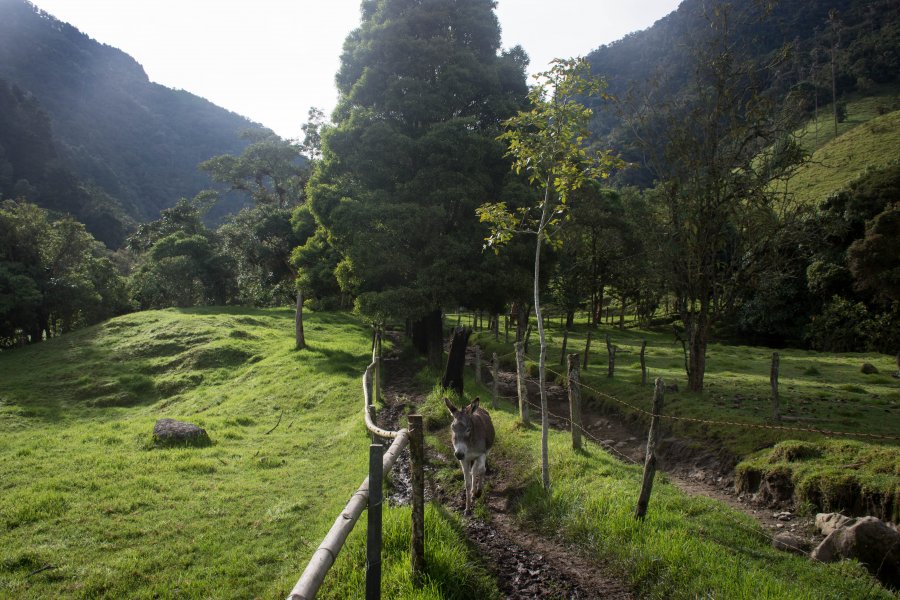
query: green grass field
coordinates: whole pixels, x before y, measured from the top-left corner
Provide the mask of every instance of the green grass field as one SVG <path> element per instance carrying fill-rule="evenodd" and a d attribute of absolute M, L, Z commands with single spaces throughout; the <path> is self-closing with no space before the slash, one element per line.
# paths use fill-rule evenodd
<path fill-rule="evenodd" d="M 540 426 L 521 427 L 513 405 L 504 401 L 491 414 L 498 433 L 492 460 L 514 465 L 515 472 L 493 475 L 521 483 L 516 517 L 523 527 L 534 529 L 551 536 L 561 534 L 585 557 L 604 562 L 633 586 L 639 597 L 656 599 L 737 598 L 800 600 L 832 600 L 890 598 L 896 597 L 873 580 L 859 563 L 847 562 L 827 565 L 772 549 L 770 536 L 752 519 L 714 500 L 685 495 L 658 472 L 645 521 L 635 521 L 633 514 L 641 483 L 642 467 L 620 462 L 591 442 L 581 452 L 572 451 L 569 433 L 551 430 L 549 436 L 551 491 L 545 494 L 540 483 Z M 433 428 L 448 424 L 448 419 L 437 389 L 422 410 Z M 448 485 L 463 485 L 455 464 L 448 464 L 434 477 Z M 489 397 L 490 392 L 467 380 L 468 397 Z M 449 434 L 443 429 L 430 441 L 443 449 L 449 444 Z M 475 513 L 484 515 L 484 506 L 478 506 Z"/>
<path fill-rule="evenodd" d="M 827 438 L 852 441 L 860 457 L 842 464 L 853 464 L 853 469 L 838 469 L 814 458 L 804 464 L 803 470 L 815 470 L 816 489 L 808 489 L 810 499 L 838 483 L 892 495 L 900 486 L 900 381 L 890 376 L 897 369 L 895 357 L 871 353 L 830 354 L 788 349 L 779 350 L 781 422 L 774 421 L 769 378 L 772 350 L 760 347 L 711 344 L 709 348 L 704 393 L 688 393 L 682 346 L 669 334 L 625 328 L 602 327 L 593 333 L 589 368 L 580 374 L 587 403 L 602 410 L 614 409 L 646 426 L 650 422 L 644 412 L 652 409 L 652 380 L 661 376 L 667 384 L 678 384 L 680 392 L 666 394 L 663 415 L 703 421 L 663 419 L 664 434 L 692 440 L 699 448 L 723 449 L 740 459 L 784 441 L 797 440 L 820 444 Z M 549 328 L 548 370 L 554 379 L 563 380 L 565 370 L 560 364 L 562 335 L 558 319 Z M 486 332 L 475 336 L 487 353 L 498 352 L 508 369 L 515 370 L 512 346 Z M 569 336 L 567 351 L 584 353 L 588 328 L 582 321 Z M 604 339 L 607 334 L 617 348 L 615 377 L 607 378 L 607 353 Z M 648 386 L 642 386 L 639 357 L 641 341 L 647 339 Z M 539 345 L 536 333 L 531 338 L 528 365 L 534 373 Z M 864 361 L 875 365 L 880 374 L 866 375 L 859 370 Z M 827 436 L 814 430 L 838 432 Z M 879 460 L 867 460 L 867 456 L 880 456 Z"/>
<path fill-rule="evenodd" d="M 142 312 L 125 316 L 41 344 L 0 354 L 0 597 L 257 598 L 285 597 L 343 506 L 367 474 L 369 439 L 362 424 L 360 376 L 369 360 L 369 330 L 354 318 L 340 314 L 308 313 L 306 323 L 309 350 L 293 350 L 293 311 L 215 308 Z M 428 542 L 435 570 L 429 572 L 429 586 L 491 591 L 493 583 L 475 568 L 445 582 L 448 561 L 472 560 L 449 516 Z M 183 419 L 207 428 L 213 444 L 202 448 L 155 448 L 151 436 L 153 424 L 160 417 Z M 394 598 L 437 596 L 414 591 L 399 569 L 387 570 L 384 584 Z M 337 571 L 356 574 L 365 564 L 352 548 L 338 559 Z M 347 598 L 347 590 L 334 584 L 320 598 Z M 403 509 L 388 509 L 385 519 L 388 524 L 403 523 Z M 353 539 L 365 533 L 364 518 Z M 386 555 L 389 565 L 402 559 Z M 397 525 L 385 535 L 390 542 Z"/>
<path fill-rule="evenodd" d="M 31 598 L 53 594 L 81 598 L 273 598 L 286 596 L 334 519 L 365 476 L 369 439 L 361 422 L 360 376 L 369 359 L 369 329 L 349 315 L 311 312 L 307 316 L 308 351 L 293 350 L 292 311 L 216 308 L 134 313 L 36 346 L 0 353 L 0 598 Z M 646 598 L 868 598 L 890 597 L 855 564 L 819 565 L 771 549 L 762 530 L 749 519 L 710 500 L 689 498 L 662 481 L 655 488 L 648 519 L 642 525 L 631 518 L 640 478 L 639 468 L 618 463 L 595 446 L 574 455 L 564 433 L 551 433 L 552 493 L 546 496 L 538 485 L 539 430 L 518 427 L 510 405 L 494 414 L 499 433 L 497 455 L 509 461 L 523 487 L 518 512 L 524 526 L 563 533 L 588 557 L 606 560 Z M 424 588 L 413 589 L 408 570 L 409 509 L 389 508 L 385 513 L 384 598 L 500 598 L 497 585 L 465 542 L 457 516 L 433 504 L 426 513 L 428 572 Z M 809 394 L 839 380 L 829 399 L 852 393 L 892 408 L 891 378 L 859 380 L 852 367 L 857 358 L 797 354 L 795 388 Z M 764 349 L 722 347 L 712 352 L 710 383 L 727 395 L 726 378 L 749 382 L 746 401 L 764 407 L 762 374 L 768 366 L 745 367 L 766 354 Z M 363 597 L 365 523 L 359 523 L 325 582 L 320 598 Z M 607 383 L 596 360 L 588 372 L 588 384 L 649 404 L 627 348 L 643 334 L 612 335 L 621 348 L 619 378 Z M 214 443 L 200 448 L 157 448 L 150 433 L 158 417 L 180 418 L 206 427 Z M 681 352 L 659 335 L 651 338 L 651 374 L 679 378 Z M 708 415 L 740 409 L 719 405 L 711 397 L 676 394 L 666 406 Z M 436 393 L 423 411 L 438 427 L 447 417 Z M 434 476 L 449 486 L 461 486 L 458 466 L 449 464 Z M 799 386 L 810 361 L 817 368 L 819 385 Z M 438 430 L 427 442 L 443 449 L 446 433 Z M 886 357 L 867 357 L 885 372 Z M 735 442 L 743 448 L 754 438 L 750 435 Z M 429 386 L 435 377 L 424 373 L 420 381 Z M 877 427 L 873 421 L 846 426 Z"/>

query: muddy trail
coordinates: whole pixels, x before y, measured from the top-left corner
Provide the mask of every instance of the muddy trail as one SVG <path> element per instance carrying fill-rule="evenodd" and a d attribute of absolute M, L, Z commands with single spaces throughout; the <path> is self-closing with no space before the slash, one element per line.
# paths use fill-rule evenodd
<path fill-rule="evenodd" d="M 495 577 L 504 596 L 511 600 L 553 599 L 582 600 L 595 599 L 630 600 L 634 597 L 625 583 L 596 562 L 587 560 L 559 539 L 552 539 L 518 527 L 510 513 L 517 489 L 512 483 L 503 479 L 502 474 L 510 471 L 489 460 L 488 477 L 490 482 L 484 499 L 490 517 L 464 516 L 464 493 L 461 474 L 458 489 L 446 490 L 436 483 L 433 475 L 436 465 L 453 465 L 456 461 L 427 447 L 425 501 L 434 500 L 460 515 L 464 532 L 469 542 L 481 555 L 483 563 Z M 415 368 L 393 353 L 384 358 L 385 381 L 383 392 L 384 408 L 376 415 L 379 426 L 396 429 L 399 425 L 400 417 L 425 400 L 426 392 L 414 381 Z M 388 493 L 389 503 L 406 504 L 410 501 L 410 471 L 408 450 L 403 451 L 390 478 Z"/>
<path fill-rule="evenodd" d="M 553 539 L 519 527 L 511 514 L 518 490 L 517 484 L 504 479 L 503 474 L 509 472 L 492 457 L 488 462 L 488 485 L 486 491 L 487 519 L 463 516 L 464 494 L 461 474 L 458 489 L 446 490 L 435 483 L 434 470 L 457 462 L 448 456 L 427 448 L 425 500 L 434 500 L 461 516 L 465 534 L 496 578 L 503 594 L 510 599 L 564 598 L 569 599 L 608 598 L 616 600 L 634 597 L 627 585 L 595 561 L 588 560 L 562 539 Z M 697 443 L 673 437 L 664 437 L 658 447 L 659 467 L 672 483 L 688 494 L 716 499 L 760 522 L 771 536 L 787 530 L 814 544 L 823 539 L 814 527 L 813 518 L 795 516 L 786 506 L 774 507 L 761 503 L 751 495 L 739 495 L 734 490 L 734 458 L 700 449 Z M 619 460 L 632 464 L 643 464 L 646 447 L 646 433 L 641 424 L 627 419 L 617 412 L 605 411 L 594 405 L 582 406 L 582 420 L 586 441 L 598 444 Z M 401 417 L 423 402 L 427 393 L 415 380 L 416 366 L 403 361 L 394 353 L 384 358 L 385 378 L 383 397 L 385 406 L 376 417 L 380 426 L 397 429 Z M 409 450 L 405 450 L 392 473 L 388 491 L 389 502 L 408 505 L 410 495 Z M 567 390 L 559 385 L 548 384 L 548 421 L 554 429 L 569 430 Z M 515 372 L 499 371 L 498 376 L 498 394 L 503 401 L 517 403 Z M 531 420 L 539 422 L 540 411 L 536 380 L 528 380 Z M 491 377 L 485 367 L 482 378 L 490 385 Z M 474 353 L 470 350 L 467 363 L 474 368 Z"/>

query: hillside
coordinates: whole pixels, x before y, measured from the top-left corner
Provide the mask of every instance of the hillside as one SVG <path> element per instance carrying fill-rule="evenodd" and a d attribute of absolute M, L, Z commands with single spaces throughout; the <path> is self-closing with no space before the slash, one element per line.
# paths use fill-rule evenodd
<path fill-rule="evenodd" d="M 157 218 L 160 209 L 173 205 L 180 197 L 190 197 L 211 184 L 207 176 L 196 168 L 199 163 L 219 154 L 239 154 L 247 144 L 238 136 L 244 130 L 261 127 L 186 91 L 169 89 L 151 82 L 142 68 L 130 55 L 92 39 L 71 26 L 32 6 L 25 0 L 0 0 L 0 78 L 27 93 L 46 115 L 58 159 L 86 185 L 94 185 L 114 199 L 129 218 L 140 222 Z M 213 219 L 235 208 L 236 198 L 214 208 Z M 2 146 L 12 145 L 10 140 L 0 139 Z M 6 148 L 7 155 L 15 149 Z"/>
<path fill-rule="evenodd" d="M 900 59 L 900 4 L 886 0 L 829 0 L 818 2 L 799 0 L 781 0 L 773 3 L 730 3 L 728 35 L 734 49 L 758 65 L 770 64 L 786 45 L 790 60 L 769 76 L 767 93 L 784 94 L 789 90 L 800 91 L 807 95 L 805 108 L 811 118 L 816 101 L 821 111 L 832 99 L 831 52 L 834 43 L 835 90 L 839 101 L 878 94 L 878 88 L 898 81 L 896 65 Z M 624 102 L 621 109 L 628 113 L 648 98 L 690 97 L 695 45 L 703 45 L 712 16 L 703 0 L 685 0 L 676 10 L 645 30 L 630 34 L 615 42 L 599 47 L 588 55 L 593 71 L 607 78 L 610 93 Z M 642 164 L 642 155 L 635 150 L 629 129 L 623 126 L 623 112 L 610 111 L 595 115 L 592 128 L 596 136 L 622 153 L 628 160 Z M 625 171 L 619 178 L 625 183 L 649 186 L 654 179 L 647 169 L 639 168 Z M 832 10 L 838 19 L 833 23 L 828 20 Z"/>
<path fill-rule="evenodd" d="M 810 145 L 810 160 L 800 167 L 789 183 L 789 189 L 801 203 L 817 205 L 826 199 L 829 194 L 843 189 L 869 169 L 884 167 L 899 160 L 897 150 L 900 146 L 900 109 L 880 115 L 870 109 L 883 97 L 869 96 L 847 104 L 847 118 L 839 127 L 838 136 L 834 138 L 831 118 L 820 117 L 817 130 L 823 139 L 817 144 L 813 143 L 815 120 L 805 127 L 805 139 Z"/>
<path fill-rule="evenodd" d="M 120 317 L 28 349 L 0 353 L 0 585 L 0 598 L 27 598 L 43 596 L 156 598 L 171 596 L 176 589 L 183 598 L 284 598 L 341 508 L 365 476 L 369 441 L 360 422 L 359 376 L 369 360 L 369 328 L 348 315 L 308 313 L 309 350 L 293 351 L 291 310 L 217 309 L 147 311 Z M 184 419 L 206 428 L 213 443 L 207 447 L 155 447 L 151 433 L 157 417 Z M 432 535 L 427 552 L 450 574 L 453 562 L 472 560 L 448 523 L 444 536 Z M 457 573 L 443 583 L 484 589 L 477 573 Z M 404 509 L 388 509 L 385 523 L 397 522 Z M 434 524 L 447 518 L 431 513 Z"/>

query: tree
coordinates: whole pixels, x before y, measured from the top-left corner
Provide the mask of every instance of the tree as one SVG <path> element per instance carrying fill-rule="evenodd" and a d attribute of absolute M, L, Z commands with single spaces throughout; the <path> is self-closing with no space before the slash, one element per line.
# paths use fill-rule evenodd
<path fill-rule="evenodd" d="M 805 157 L 791 136 L 799 111 L 799 97 L 775 93 L 779 62 L 787 59 L 784 53 L 765 66 L 745 59 L 729 34 L 729 6 L 715 5 L 706 34 L 689 41 L 693 57 L 693 81 L 689 92 L 662 100 L 649 93 L 639 105 L 631 109 L 631 124 L 659 184 L 656 191 L 661 200 L 668 237 L 665 248 L 666 268 L 686 332 L 688 387 L 693 391 L 702 391 L 706 362 L 706 350 L 712 325 L 721 315 L 729 313 L 755 271 L 763 267 L 773 250 L 771 241 L 797 209 L 783 193 L 783 181 Z"/>
<path fill-rule="evenodd" d="M 545 368 L 547 345 L 540 303 L 541 252 L 544 241 L 554 241 L 553 232 L 566 218 L 568 211 L 568 195 L 588 181 L 606 177 L 617 162 L 609 153 L 586 149 L 584 142 L 588 136 L 587 127 L 593 111 L 581 104 L 584 97 L 602 97 L 604 83 L 598 78 L 591 76 L 589 64 L 584 59 L 554 60 L 549 70 L 536 76 L 539 83 L 528 94 L 531 107 L 504 122 L 504 131 L 500 137 L 508 146 L 507 156 L 511 158 L 516 172 L 525 172 L 530 182 L 542 189 L 542 199 L 532 205 L 510 211 L 504 202 L 483 204 L 476 210 L 481 220 L 491 225 L 491 233 L 486 239 L 489 246 L 497 247 L 508 242 L 515 232 L 528 232 L 536 236 L 534 257 L 533 300 L 540 341 L 539 376 L 542 417 L 542 477 L 545 490 L 550 486 L 548 460 L 548 421 Z"/>
<path fill-rule="evenodd" d="M 227 184 L 230 189 L 248 194 L 254 203 L 228 219 L 220 229 L 227 253 L 237 266 L 239 290 L 243 301 L 259 305 L 279 304 L 289 297 L 296 299 L 295 320 L 295 347 L 302 350 L 306 345 L 303 329 L 303 295 L 298 283 L 298 272 L 291 258 L 292 249 L 303 241 L 296 237 L 291 222 L 292 211 L 305 200 L 304 190 L 309 174 L 309 161 L 302 155 L 300 146 L 266 131 L 245 134 L 253 141 L 240 156 L 226 155 L 217 156 L 199 165 L 216 181 Z M 313 153 L 317 144 L 310 135 L 318 135 L 320 113 L 312 109 L 309 122 L 305 126 L 308 150 Z"/>
<path fill-rule="evenodd" d="M 877 301 L 887 304 L 891 302 L 900 302 L 900 203 L 894 203 L 866 224 L 865 236 L 853 242 L 848 249 L 848 262 L 858 290 L 871 293 Z"/>
<path fill-rule="evenodd" d="M 113 267 L 106 249 L 86 231 L 84 225 L 69 217 L 52 220 L 47 211 L 27 202 L 4 201 L 0 206 L 0 346 L 28 342 L 32 343 L 126 312 L 129 308 L 122 279 Z"/>
<path fill-rule="evenodd" d="M 347 37 L 336 80 L 340 96 L 331 126 L 322 133 L 322 156 L 309 185 L 311 210 L 342 258 L 335 271 L 344 292 L 355 295 L 355 310 L 375 322 L 393 319 L 408 321 L 419 351 L 427 355 L 432 366 L 439 369 L 442 357 L 442 306 L 458 306 L 464 298 L 478 296 L 472 288 L 481 282 L 471 276 L 485 269 L 486 262 L 480 250 L 485 231 L 473 215 L 479 198 L 503 198 L 509 168 L 497 139 L 500 121 L 516 112 L 525 94 L 524 68 L 528 61 L 520 47 L 499 55 L 500 31 L 491 0 L 458 0 L 454 2 L 410 2 L 406 0 L 369 0 L 362 4 L 362 25 Z"/>
<path fill-rule="evenodd" d="M 193 200 L 182 199 L 172 208 L 163 210 L 158 220 L 141 226 L 127 241 L 127 246 L 136 256 L 136 267 L 130 277 L 129 286 L 131 295 L 141 308 L 163 308 L 171 306 L 224 305 L 235 295 L 234 263 L 224 254 L 219 236 L 205 227 L 202 221 L 202 215 L 209 202 L 209 195 L 202 194 Z"/>

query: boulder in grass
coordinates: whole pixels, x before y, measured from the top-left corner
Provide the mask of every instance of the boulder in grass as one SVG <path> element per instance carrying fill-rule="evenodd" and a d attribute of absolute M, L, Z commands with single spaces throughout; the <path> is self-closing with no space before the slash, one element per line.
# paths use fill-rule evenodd
<path fill-rule="evenodd" d="M 864 363 L 859 370 L 864 374 L 878 374 L 879 370 L 875 366 L 870 363 Z"/>
<path fill-rule="evenodd" d="M 211 443 L 210 439 L 206 431 L 198 426 L 190 423 L 183 422 L 168 418 L 161 418 L 155 423 L 153 431 L 153 437 L 157 444 L 164 445 L 183 445 L 200 446 L 207 445 Z"/>
<path fill-rule="evenodd" d="M 900 588 L 900 533 L 876 517 L 869 516 L 858 519 L 852 526 L 836 529 L 811 553 L 812 558 L 824 562 L 831 562 L 843 559 L 856 559 L 861 563 L 878 579 L 884 584 L 896 588 Z"/>
<path fill-rule="evenodd" d="M 790 532 L 781 532 L 773 537 L 772 545 L 776 549 L 797 554 L 805 555 L 809 548 L 809 545 L 805 539 L 794 533 Z"/>
<path fill-rule="evenodd" d="M 849 527 L 856 523 L 857 519 L 845 516 L 839 513 L 818 513 L 815 518 L 815 524 L 817 529 L 826 537 L 836 530 L 843 528 Z"/>

